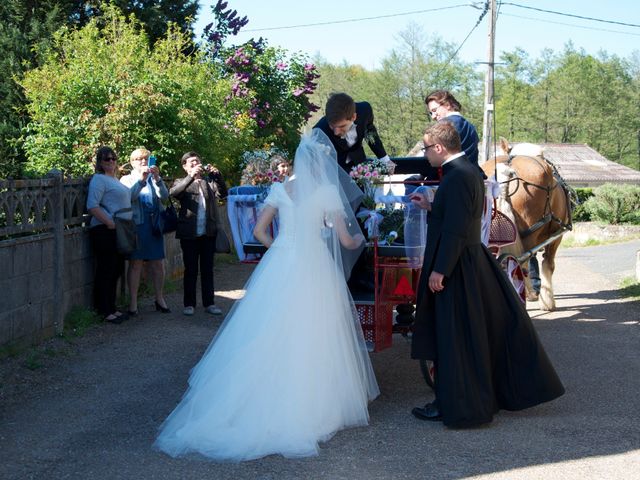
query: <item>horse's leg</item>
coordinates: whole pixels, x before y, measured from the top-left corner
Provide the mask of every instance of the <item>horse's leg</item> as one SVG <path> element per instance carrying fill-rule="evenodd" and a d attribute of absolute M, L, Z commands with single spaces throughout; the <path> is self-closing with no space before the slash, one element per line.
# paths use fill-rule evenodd
<path fill-rule="evenodd" d="M 525 281 L 526 297 L 527 301 L 537 301 L 540 297 L 533 287 L 531 280 L 531 272 L 527 263 L 526 268 L 527 275 L 525 277 Z"/>
<path fill-rule="evenodd" d="M 541 286 L 539 298 L 539 306 L 541 310 L 550 311 L 555 310 L 555 302 L 552 282 L 552 278 L 555 268 L 555 257 L 562 238 L 562 236 L 545 247 L 541 267 Z"/>

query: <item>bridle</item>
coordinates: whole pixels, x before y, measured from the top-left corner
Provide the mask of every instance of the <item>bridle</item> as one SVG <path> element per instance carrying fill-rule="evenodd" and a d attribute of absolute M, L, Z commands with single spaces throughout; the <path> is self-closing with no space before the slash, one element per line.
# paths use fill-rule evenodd
<path fill-rule="evenodd" d="M 541 185 L 525 180 L 517 175 L 499 183 L 507 185 L 505 196 L 508 198 L 514 195 L 520 187 L 521 183 L 526 187 L 534 187 L 546 192 L 546 197 L 543 217 L 526 230 L 519 232 L 521 238 L 525 238 L 546 225 L 552 222 L 558 225 L 564 230 L 572 230 L 572 212 L 573 208 L 576 203 L 577 195 L 573 189 L 569 187 L 559 173 L 555 165 L 547 160 L 525 155 L 517 155 L 526 157 L 534 161 L 544 170 L 544 166 L 543 161 L 551 167 L 553 176 L 552 185 Z M 567 203 L 568 219 L 566 223 L 554 214 L 551 207 L 551 197 L 554 190 L 560 186 L 562 188 Z M 509 155 L 505 164 L 510 167 L 513 159 L 515 155 Z M 509 187 L 512 182 L 517 182 L 514 190 L 511 193 Z"/>

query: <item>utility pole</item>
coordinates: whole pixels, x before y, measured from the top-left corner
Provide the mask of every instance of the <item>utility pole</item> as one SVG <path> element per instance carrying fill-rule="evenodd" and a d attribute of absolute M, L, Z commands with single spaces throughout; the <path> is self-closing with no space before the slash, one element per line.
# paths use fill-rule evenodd
<path fill-rule="evenodd" d="M 495 38 L 496 12 L 496 0 L 490 0 L 489 30 L 488 35 L 489 40 L 487 69 L 485 79 L 485 96 L 483 122 L 482 145 L 481 153 L 484 157 L 484 161 L 488 160 L 490 155 L 491 139 L 493 133 L 491 127 L 493 122 L 494 110 L 494 60 Z"/>
<path fill-rule="evenodd" d="M 640 170 L 640 129 L 639 129 L 637 134 L 638 138 L 638 170 Z"/>

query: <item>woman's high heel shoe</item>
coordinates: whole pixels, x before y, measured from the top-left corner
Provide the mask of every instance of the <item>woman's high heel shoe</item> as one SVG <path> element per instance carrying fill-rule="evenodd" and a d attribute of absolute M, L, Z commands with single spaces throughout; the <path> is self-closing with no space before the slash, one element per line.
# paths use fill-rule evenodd
<path fill-rule="evenodd" d="M 156 311 L 159 311 L 163 313 L 171 313 L 171 310 L 167 307 L 162 307 L 156 300 L 155 303 Z"/>

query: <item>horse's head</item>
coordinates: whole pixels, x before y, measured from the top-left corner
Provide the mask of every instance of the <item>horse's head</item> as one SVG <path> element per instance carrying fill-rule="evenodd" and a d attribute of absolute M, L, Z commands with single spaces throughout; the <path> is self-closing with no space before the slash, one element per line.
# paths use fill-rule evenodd
<path fill-rule="evenodd" d="M 543 148 L 539 145 L 528 143 L 520 143 L 510 148 L 511 149 L 509 153 L 512 156 L 520 156 L 539 157 L 543 157 Z"/>
<path fill-rule="evenodd" d="M 515 145 L 511 145 L 505 138 L 501 137 L 500 140 L 500 144 L 496 151 L 496 156 L 500 157 L 504 155 L 513 157 L 519 155 L 535 157 L 543 157 L 543 149 L 540 145 L 529 143 L 519 143 Z"/>

